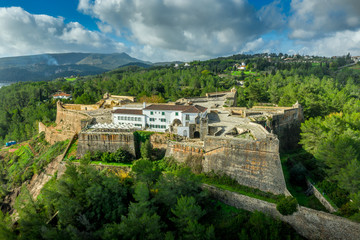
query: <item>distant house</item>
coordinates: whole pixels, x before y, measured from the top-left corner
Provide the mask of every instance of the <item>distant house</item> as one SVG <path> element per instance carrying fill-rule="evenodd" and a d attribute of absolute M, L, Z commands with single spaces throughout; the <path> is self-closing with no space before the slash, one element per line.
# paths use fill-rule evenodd
<path fill-rule="evenodd" d="M 53 95 L 53 99 L 72 99 L 72 95 L 70 94 L 68 94 L 63 92 L 59 92 Z"/>
<path fill-rule="evenodd" d="M 190 130 L 189 125 L 194 124 L 199 124 L 199 121 L 207 116 L 207 108 L 197 105 L 167 105 L 153 104 L 146 107 L 144 103 L 144 108 L 140 109 L 132 109 L 122 108 L 116 109 L 112 111 L 113 121 L 114 124 L 132 124 L 143 129 L 147 128 L 148 130 L 160 132 L 164 132 L 169 131 L 170 127 L 175 126 L 175 124 L 177 128 L 178 134 L 184 136 L 189 137 Z M 182 130 L 179 132 L 180 128 Z"/>
<path fill-rule="evenodd" d="M 236 64 L 233 66 L 237 69 L 235 70 L 246 70 L 246 66 L 247 67 L 245 63 L 244 62 L 240 65 L 241 64 Z"/>
<path fill-rule="evenodd" d="M 352 60 L 356 63 L 359 62 L 360 58 L 360 56 L 352 56 L 351 59 Z"/>

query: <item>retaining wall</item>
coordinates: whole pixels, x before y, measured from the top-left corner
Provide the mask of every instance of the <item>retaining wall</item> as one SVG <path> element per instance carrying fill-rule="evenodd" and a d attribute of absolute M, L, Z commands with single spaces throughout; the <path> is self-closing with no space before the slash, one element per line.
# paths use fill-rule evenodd
<path fill-rule="evenodd" d="M 304 207 L 298 207 L 298 211 L 288 216 L 283 216 L 276 210 L 276 206 L 275 204 L 225 190 L 219 189 L 209 185 L 204 184 L 204 188 L 208 189 L 211 195 L 215 198 L 229 205 L 239 208 L 247 210 L 252 212 L 257 210 L 288 223 L 301 235 L 309 239 L 316 239 L 338 240 L 343 239 L 352 240 L 356 240 L 360 239 L 360 224 L 338 216 Z"/>
<path fill-rule="evenodd" d="M 311 184 L 309 180 L 306 180 L 308 188 L 312 188 L 311 189 L 314 195 L 327 210 L 332 213 L 337 211 L 326 199 L 319 191 L 315 186 Z"/>
<path fill-rule="evenodd" d="M 77 152 L 77 157 L 79 158 L 86 154 L 88 151 L 95 152 L 93 151 L 111 152 L 116 152 L 120 147 L 130 152 L 134 156 L 136 155 L 135 150 L 135 145 L 134 136 L 132 132 L 80 132 L 79 135 L 78 145 Z"/>
<path fill-rule="evenodd" d="M 184 163 L 188 157 L 194 156 L 203 157 L 204 153 L 204 151 L 203 146 L 196 144 L 192 144 L 188 142 L 175 142 L 169 141 L 166 153 L 166 156 L 172 156 L 178 161 L 182 163 Z"/>
<path fill-rule="evenodd" d="M 214 137 L 208 136 L 205 139 L 204 148 L 205 146 L 205 158 L 203 162 L 203 171 L 208 172 L 214 171 L 216 173 L 221 174 L 225 174 L 237 180 L 240 184 L 276 194 L 287 194 L 285 181 L 282 170 L 279 154 L 279 140 L 273 135 L 268 135 L 266 139 L 258 140 L 256 141 L 237 138 Z"/>

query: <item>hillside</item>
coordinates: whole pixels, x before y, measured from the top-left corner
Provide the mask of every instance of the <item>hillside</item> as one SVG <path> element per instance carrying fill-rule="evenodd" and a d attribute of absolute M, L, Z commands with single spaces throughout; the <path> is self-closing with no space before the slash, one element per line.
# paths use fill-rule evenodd
<path fill-rule="evenodd" d="M 0 58 L 0 82 L 38 81 L 45 80 L 51 80 L 60 77 L 65 77 L 73 75 L 78 75 L 82 76 L 99 74 L 131 63 L 134 64 L 140 64 L 151 65 L 152 63 L 133 58 L 125 53 L 102 54 L 90 53 L 65 53 L 63 54 L 46 54 L 14 57 Z"/>

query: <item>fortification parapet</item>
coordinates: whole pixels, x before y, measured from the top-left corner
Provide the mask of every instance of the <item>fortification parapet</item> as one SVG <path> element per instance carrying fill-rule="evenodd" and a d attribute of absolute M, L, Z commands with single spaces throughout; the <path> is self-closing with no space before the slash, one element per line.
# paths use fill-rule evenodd
<path fill-rule="evenodd" d="M 136 155 L 135 147 L 135 143 L 133 131 L 126 130 L 122 131 L 118 130 L 114 132 L 114 129 L 107 131 L 103 129 L 100 131 L 81 131 L 79 134 L 78 146 L 77 151 L 77 157 L 79 158 L 83 156 L 88 152 L 102 151 L 103 152 L 116 152 L 120 147 L 126 150 L 134 156 Z"/>
<path fill-rule="evenodd" d="M 221 174 L 225 174 L 237 180 L 240 184 L 251 187 L 260 189 L 260 190 L 277 194 L 283 194 L 287 193 L 286 186 L 282 170 L 279 154 L 279 141 L 274 134 L 268 134 L 266 138 L 254 141 L 245 139 L 207 136 L 204 143 L 205 151 L 205 158 L 203 164 L 203 171 L 208 172 L 214 171 L 216 173 Z"/>
<path fill-rule="evenodd" d="M 202 142 L 193 142 L 195 143 L 187 142 L 179 142 L 169 141 L 166 153 L 166 156 L 172 156 L 178 161 L 182 163 L 184 163 L 185 162 L 187 158 L 194 156 L 200 157 L 202 158 L 204 154 L 204 150 Z"/>

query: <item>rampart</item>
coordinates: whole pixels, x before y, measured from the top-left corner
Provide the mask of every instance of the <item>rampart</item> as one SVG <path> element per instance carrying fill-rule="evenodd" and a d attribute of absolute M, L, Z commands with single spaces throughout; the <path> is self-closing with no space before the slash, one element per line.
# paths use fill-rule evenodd
<path fill-rule="evenodd" d="M 279 142 L 275 135 L 269 134 L 266 139 L 256 140 L 257 141 L 237 138 L 215 137 L 207 136 L 204 143 L 205 151 L 205 158 L 203 162 L 203 172 L 213 172 L 220 174 L 225 174 L 237 180 L 240 184 L 259 189 L 263 191 L 270 192 L 277 194 L 288 194 L 282 170 L 279 154 Z"/>
<path fill-rule="evenodd" d="M 103 102 L 103 101 L 98 102 L 100 103 L 88 105 L 80 104 L 66 104 L 62 105 L 62 108 L 67 110 L 80 111 L 91 111 L 98 110 Z"/>
<path fill-rule="evenodd" d="M 215 198 L 229 205 L 250 211 L 260 211 L 273 217 L 288 223 L 301 235 L 309 239 L 314 239 L 338 240 L 343 239 L 352 240 L 356 240 L 360 239 L 360 224 L 338 216 L 304 207 L 299 206 L 298 211 L 288 216 L 281 215 L 276 209 L 276 204 L 271 203 L 239 194 L 207 185 L 204 185 L 204 188 L 208 189 L 211 195 Z"/>
<path fill-rule="evenodd" d="M 81 131 L 82 127 L 84 127 L 82 122 L 85 121 L 91 121 L 92 118 L 87 114 L 85 113 L 70 109 L 63 107 L 63 106 L 60 101 L 57 104 L 57 111 L 56 124 L 61 126 L 63 130 L 74 131 L 72 132 L 78 133 Z"/>
<path fill-rule="evenodd" d="M 166 150 L 168 145 L 168 141 L 172 139 L 176 139 L 176 137 L 173 137 L 169 134 L 159 133 L 155 133 L 150 136 L 150 142 L 153 148 L 157 148 L 159 149 Z"/>
<path fill-rule="evenodd" d="M 250 109 L 236 107 L 226 108 L 232 115 L 238 116 L 244 118 L 249 118 L 250 120 L 260 124 L 264 127 L 270 132 L 272 132 L 277 135 L 280 142 L 280 149 L 283 150 L 288 149 L 292 149 L 298 146 L 299 139 L 300 133 L 300 128 L 301 124 L 304 120 L 303 110 L 300 104 L 296 103 L 291 107 L 283 107 L 261 106 L 255 106 Z"/>
<path fill-rule="evenodd" d="M 54 128 L 53 126 L 47 127 L 43 123 L 39 122 L 39 132 L 45 132 L 45 137 L 46 141 L 52 144 L 59 141 L 63 141 L 71 138 L 75 134 L 80 132 L 82 128 L 92 121 L 92 118 L 88 115 L 84 113 L 77 111 L 65 108 L 59 100 L 57 103 L 56 126 Z"/>
<path fill-rule="evenodd" d="M 166 156 L 172 156 L 178 161 L 182 163 L 184 163 L 187 159 L 188 158 L 194 156 L 203 158 L 204 154 L 204 150 L 203 146 L 198 144 L 186 142 L 177 142 L 169 141 L 166 153 Z"/>
<path fill-rule="evenodd" d="M 85 155 L 88 151 L 92 152 L 96 151 L 109 152 L 116 152 L 120 147 L 130 152 L 134 156 L 136 156 L 135 145 L 134 137 L 133 132 L 89 132 L 83 131 L 79 133 L 78 147 L 77 150 L 77 157 L 79 158 Z"/>

